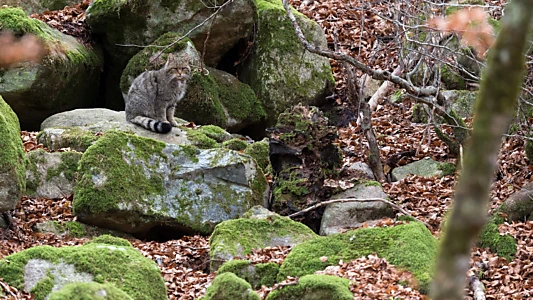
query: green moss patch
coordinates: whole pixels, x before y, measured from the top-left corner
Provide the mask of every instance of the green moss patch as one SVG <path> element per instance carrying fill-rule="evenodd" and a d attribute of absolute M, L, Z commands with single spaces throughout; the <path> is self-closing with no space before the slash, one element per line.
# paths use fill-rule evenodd
<path fill-rule="evenodd" d="M 246 149 L 249 143 L 244 140 L 238 138 L 234 138 L 234 139 L 229 140 L 222 143 L 222 147 L 232 150 L 238 151 L 242 151 Z"/>
<path fill-rule="evenodd" d="M 407 269 L 414 274 L 419 283 L 419 290 L 427 293 L 437 250 L 437 241 L 423 224 L 415 221 L 410 223 L 393 227 L 373 228 L 366 228 L 333 235 L 325 237 L 318 237 L 298 245 L 293 248 L 282 265 L 278 277 L 278 281 L 284 280 L 288 276 L 300 276 L 311 274 L 328 266 L 335 265 L 341 260 L 348 261 L 375 253 L 379 256 L 385 258 L 392 264 L 398 267 Z M 320 257 L 328 257 L 326 261 L 321 261 Z"/>
<path fill-rule="evenodd" d="M 80 247 L 65 247 L 57 248 L 49 246 L 40 246 L 31 248 L 6 257 L 0 261 L 0 277 L 10 284 L 20 289 L 24 289 L 24 267 L 32 259 L 39 259 L 56 264 L 61 262 L 74 266 L 77 272 L 81 272 L 91 274 L 97 283 L 111 283 L 128 294 L 134 299 L 167 299 L 166 289 L 158 267 L 154 262 L 146 258 L 126 241 L 112 237 L 104 236 Z M 56 282 L 53 275 L 49 272 L 32 290 L 39 291 L 34 297 L 39 300 L 43 299 L 48 295 L 51 288 Z"/>
<path fill-rule="evenodd" d="M 269 158 L 269 146 L 268 141 L 259 141 L 248 145 L 248 146 L 244 151 L 245 154 L 249 155 L 254 158 L 256 162 L 259 167 L 264 172 L 262 173 L 267 173 L 267 167 L 268 167 L 270 163 Z"/>
<path fill-rule="evenodd" d="M 517 243 L 515 239 L 509 234 L 501 235 L 497 226 L 504 221 L 497 218 L 492 218 L 483 229 L 479 236 L 478 246 L 484 248 L 489 248 L 492 252 L 497 254 L 498 256 L 503 257 L 510 262 L 514 257 L 516 253 L 517 249 Z"/>

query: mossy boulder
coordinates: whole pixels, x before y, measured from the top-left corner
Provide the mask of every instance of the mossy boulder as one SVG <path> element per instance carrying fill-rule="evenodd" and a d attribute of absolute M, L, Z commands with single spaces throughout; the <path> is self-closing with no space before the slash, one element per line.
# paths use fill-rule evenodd
<path fill-rule="evenodd" d="M 77 182 L 74 192 L 73 212 L 85 223 L 143 236 L 156 226 L 165 226 L 184 234 L 200 233 L 209 235 L 218 223 L 239 217 L 252 206 L 264 204 L 267 185 L 266 179 L 251 157 L 226 149 L 212 149 L 202 150 L 190 145 L 181 145 L 169 144 L 116 131 L 107 131 L 97 142 L 86 150 L 79 163 Z"/>
<path fill-rule="evenodd" d="M 93 106 L 96 100 L 100 81 L 102 61 L 96 51 L 81 44 L 76 39 L 50 27 L 42 21 L 29 18 L 23 10 L 19 8 L 2 7 L 0 11 L 0 28 L 13 31 L 17 35 L 34 34 L 41 40 L 48 54 L 38 63 L 32 62 L 24 63 L 9 69 L 0 69 L 0 93 L 6 102 L 10 104 L 19 117 L 22 128 L 29 130 L 37 130 L 41 122 L 47 117 L 55 113 L 75 108 Z"/>
<path fill-rule="evenodd" d="M 522 189 L 514 193 L 506 199 L 498 209 L 498 212 L 504 214 L 507 221 L 518 221 L 533 220 L 533 182 L 530 182 L 522 187 Z"/>
<path fill-rule="evenodd" d="M 190 59 L 192 68 L 192 75 L 188 82 L 187 91 L 184 97 L 177 105 L 176 116 L 201 125 L 213 124 L 232 131 L 238 131 L 252 124 L 260 122 L 266 116 L 263 109 L 253 90 L 248 85 L 241 82 L 231 74 L 212 68 L 202 69 L 201 54 L 195 49 L 193 43 L 187 38 L 160 52 L 161 47 L 183 38 L 175 33 L 165 33 L 152 44 L 159 47 L 147 47 L 131 58 L 122 74 L 121 81 L 121 92 L 125 98 L 131 84 L 136 77 L 146 70 L 160 69 L 164 64 L 168 53 L 174 53 L 179 56 L 187 54 Z"/>
<path fill-rule="evenodd" d="M 114 109 L 123 109 L 124 105 L 118 88 L 121 75 L 130 58 L 143 48 L 137 47 L 126 47 L 122 45 L 149 45 L 162 35 L 168 32 L 175 32 L 181 35 L 187 35 L 193 42 L 197 49 L 203 49 L 205 63 L 214 68 L 224 56 L 237 44 L 246 40 L 251 35 L 257 18 L 254 0 L 236 0 L 222 8 L 216 17 L 210 18 L 214 11 L 206 2 L 194 0 L 175 1 L 161 0 L 94 0 L 86 11 L 86 20 L 94 34 L 100 37 L 108 56 L 107 64 L 109 72 L 105 77 L 109 88 L 106 92 L 106 99 L 107 107 Z M 216 5 L 223 5 L 222 1 Z"/>
<path fill-rule="evenodd" d="M 41 13 L 47 10 L 60 10 L 67 6 L 71 6 L 80 2 L 79 0 L 2 0 L 1 3 L 3 5 L 7 5 L 13 7 L 19 7 L 23 9 L 27 14 Z"/>
<path fill-rule="evenodd" d="M 372 224 L 383 218 L 393 218 L 395 214 L 391 206 L 381 201 L 363 202 L 353 201 L 355 202 L 335 203 L 327 205 L 321 220 L 320 229 L 320 235 L 329 235 L 342 232 L 351 229 L 360 227 L 364 224 Z M 344 199 L 348 198 L 361 199 L 370 199 L 375 198 L 388 199 L 387 195 L 383 190 L 382 186 L 377 181 L 369 181 L 358 184 L 353 187 L 331 197 L 331 199 Z"/>
<path fill-rule="evenodd" d="M 445 99 L 445 106 L 449 109 L 453 110 L 459 117 L 466 118 L 472 117 L 473 115 L 478 93 L 477 91 L 459 90 L 448 90 L 441 92 Z"/>
<path fill-rule="evenodd" d="M 74 183 L 75 175 L 82 153 L 71 151 L 50 153 L 43 150 L 36 150 L 26 153 L 27 162 L 26 175 L 26 190 L 25 195 L 43 198 L 41 197 L 52 199 L 66 197 L 72 194 Z"/>
<path fill-rule="evenodd" d="M 53 292 L 61 290 L 66 284 L 76 282 L 91 282 L 112 284 L 127 294 L 133 299 L 167 299 L 166 289 L 158 267 L 154 262 L 144 256 L 127 241 L 122 239 L 108 236 L 102 236 L 81 246 L 67 246 L 59 248 L 48 246 L 37 246 L 6 257 L 0 261 L 0 277 L 9 284 L 19 289 L 32 293 L 36 300 L 43 300 Z"/>
<path fill-rule="evenodd" d="M 26 161 L 25 160 L 23 145 L 20 136 L 20 126 L 17 116 L 8 104 L 3 99 L 1 95 L 0 98 L 0 179 L 0 212 L 2 212 L 14 209 L 21 197 L 26 185 L 25 178 Z"/>
<path fill-rule="evenodd" d="M 316 237 L 315 233 L 303 224 L 293 221 L 289 218 L 280 216 L 265 209 L 260 207 L 254 207 L 240 219 L 226 221 L 221 223 L 216 226 L 209 240 L 211 261 L 211 271 L 216 271 L 223 262 L 231 260 L 235 258 L 244 258 L 245 255 L 251 253 L 252 249 L 259 249 L 267 247 L 284 246 L 292 246 L 310 239 Z"/>
<path fill-rule="evenodd" d="M 275 124 L 280 113 L 300 102 L 304 104 L 315 105 L 323 103 L 327 95 L 331 93 L 334 82 L 330 65 L 328 59 L 305 50 L 296 36 L 295 31 L 284 9 L 280 0 L 256 0 L 258 9 L 257 13 L 259 17 L 258 30 L 253 50 L 242 68 L 239 77 L 242 81 L 250 85 L 262 103 L 267 115 L 267 125 Z M 294 11 L 297 20 L 306 38 L 313 44 L 326 50 L 327 46 L 325 34 L 320 26 L 300 13 Z"/>
<path fill-rule="evenodd" d="M 166 143 L 179 144 L 195 144 L 195 140 L 189 137 L 185 130 L 180 128 L 173 128 L 171 132 L 167 134 L 158 134 L 126 121 L 124 110 L 120 112 L 99 108 L 93 109 L 77 109 L 56 114 L 46 119 L 41 125 L 41 132 L 37 135 L 38 142 L 42 144 L 49 149 L 55 150 L 68 147 L 79 152 L 83 152 L 98 140 L 103 132 L 110 130 L 118 130 L 161 141 Z M 185 124 L 186 122 L 182 120 L 176 120 L 180 124 Z"/>
<path fill-rule="evenodd" d="M 217 274 L 221 274 L 229 272 L 233 273 L 247 282 L 252 285 L 253 289 L 258 289 L 262 286 L 273 286 L 276 282 L 277 274 L 280 268 L 279 264 L 273 262 L 257 264 L 251 264 L 251 262 L 247 260 L 232 260 L 226 262 L 218 269 Z"/>
<path fill-rule="evenodd" d="M 392 174 L 394 180 L 398 181 L 403 179 L 410 175 L 417 175 L 423 177 L 442 176 L 446 175 L 450 175 L 450 167 L 448 163 L 443 163 L 435 161 L 429 158 L 425 158 L 393 169 Z"/>
<path fill-rule="evenodd" d="M 318 237 L 295 246 L 284 261 L 278 274 L 278 281 L 282 281 L 288 276 L 300 276 L 311 274 L 328 266 L 335 265 L 341 260 L 348 261 L 375 253 L 380 257 L 386 258 L 389 262 L 397 267 L 406 269 L 413 273 L 418 281 L 420 292 L 427 292 L 432 273 L 438 246 L 437 241 L 423 224 L 413 221 L 406 224 L 390 227 L 364 228 L 324 237 Z M 328 258 L 324 262 L 323 257 Z"/>
<path fill-rule="evenodd" d="M 229 272 L 223 274 L 217 275 L 211 284 L 207 289 L 205 296 L 200 298 L 200 300 L 225 300 L 229 299 L 236 300 L 259 300 L 261 299 L 258 294 L 253 291 L 250 284 L 244 280 L 236 276 L 235 274 Z"/>
<path fill-rule="evenodd" d="M 61 290 L 51 293 L 47 300 L 97 300 L 101 299 L 112 300 L 134 300 L 128 294 L 113 285 L 108 283 L 102 284 L 94 282 L 77 282 L 75 283 L 70 283 L 64 286 Z"/>
<path fill-rule="evenodd" d="M 309 275 L 303 276 L 298 280 L 298 284 L 286 286 L 282 289 L 277 289 L 273 291 L 267 296 L 266 300 L 305 300 L 324 299 L 347 300 L 351 300 L 355 298 L 349 288 L 349 281 L 348 279 L 327 275 L 317 275 L 313 274 Z"/>

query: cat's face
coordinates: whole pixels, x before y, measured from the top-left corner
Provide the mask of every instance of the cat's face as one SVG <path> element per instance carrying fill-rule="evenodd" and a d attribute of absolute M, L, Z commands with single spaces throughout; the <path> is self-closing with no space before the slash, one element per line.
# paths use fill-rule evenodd
<path fill-rule="evenodd" d="M 172 81 L 185 81 L 190 77 L 191 69 L 189 65 L 188 57 L 186 57 L 181 61 L 175 58 L 174 55 L 170 54 L 164 67 L 166 71 L 170 76 Z"/>

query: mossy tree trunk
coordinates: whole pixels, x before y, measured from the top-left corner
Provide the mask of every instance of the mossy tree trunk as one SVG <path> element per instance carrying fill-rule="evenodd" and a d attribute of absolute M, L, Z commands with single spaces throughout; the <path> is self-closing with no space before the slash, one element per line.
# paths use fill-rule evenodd
<path fill-rule="evenodd" d="M 464 167 L 456 191 L 454 205 L 440 249 L 431 295 L 433 300 L 456 300 L 463 299 L 463 295 L 467 270 L 469 266 L 470 251 L 480 231 L 485 224 L 489 200 L 489 192 L 490 184 L 497 162 L 497 155 L 499 150 L 501 139 L 507 128 L 516 105 L 516 101 L 523 78 L 525 65 L 524 52 L 528 30 L 533 20 L 533 0 L 514 0 L 507 6 L 505 15 L 502 20 L 502 27 L 495 44 L 489 54 L 488 65 L 482 80 L 479 97 L 473 124 L 473 132 L 465 150 Z"/>

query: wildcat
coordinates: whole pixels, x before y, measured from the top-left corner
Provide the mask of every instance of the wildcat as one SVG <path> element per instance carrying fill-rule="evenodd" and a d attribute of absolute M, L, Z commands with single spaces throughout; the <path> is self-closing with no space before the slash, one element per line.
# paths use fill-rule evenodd
<path fill-rule="evenodd" d="M 159 133 L 167 133 L 171 131 L 172 127 L 177 127 L 178 125 L 174 118 L 176 104 L 183 98 L 191 72 L 188 57 L 178 60 L 172 53 L 168 55 L 166 63 L 161 69 L 152 71 L 145 71 L 135 78 L 129 89 L 125 102 L 125 106 L 126 120 L 149 130 Z"/>

